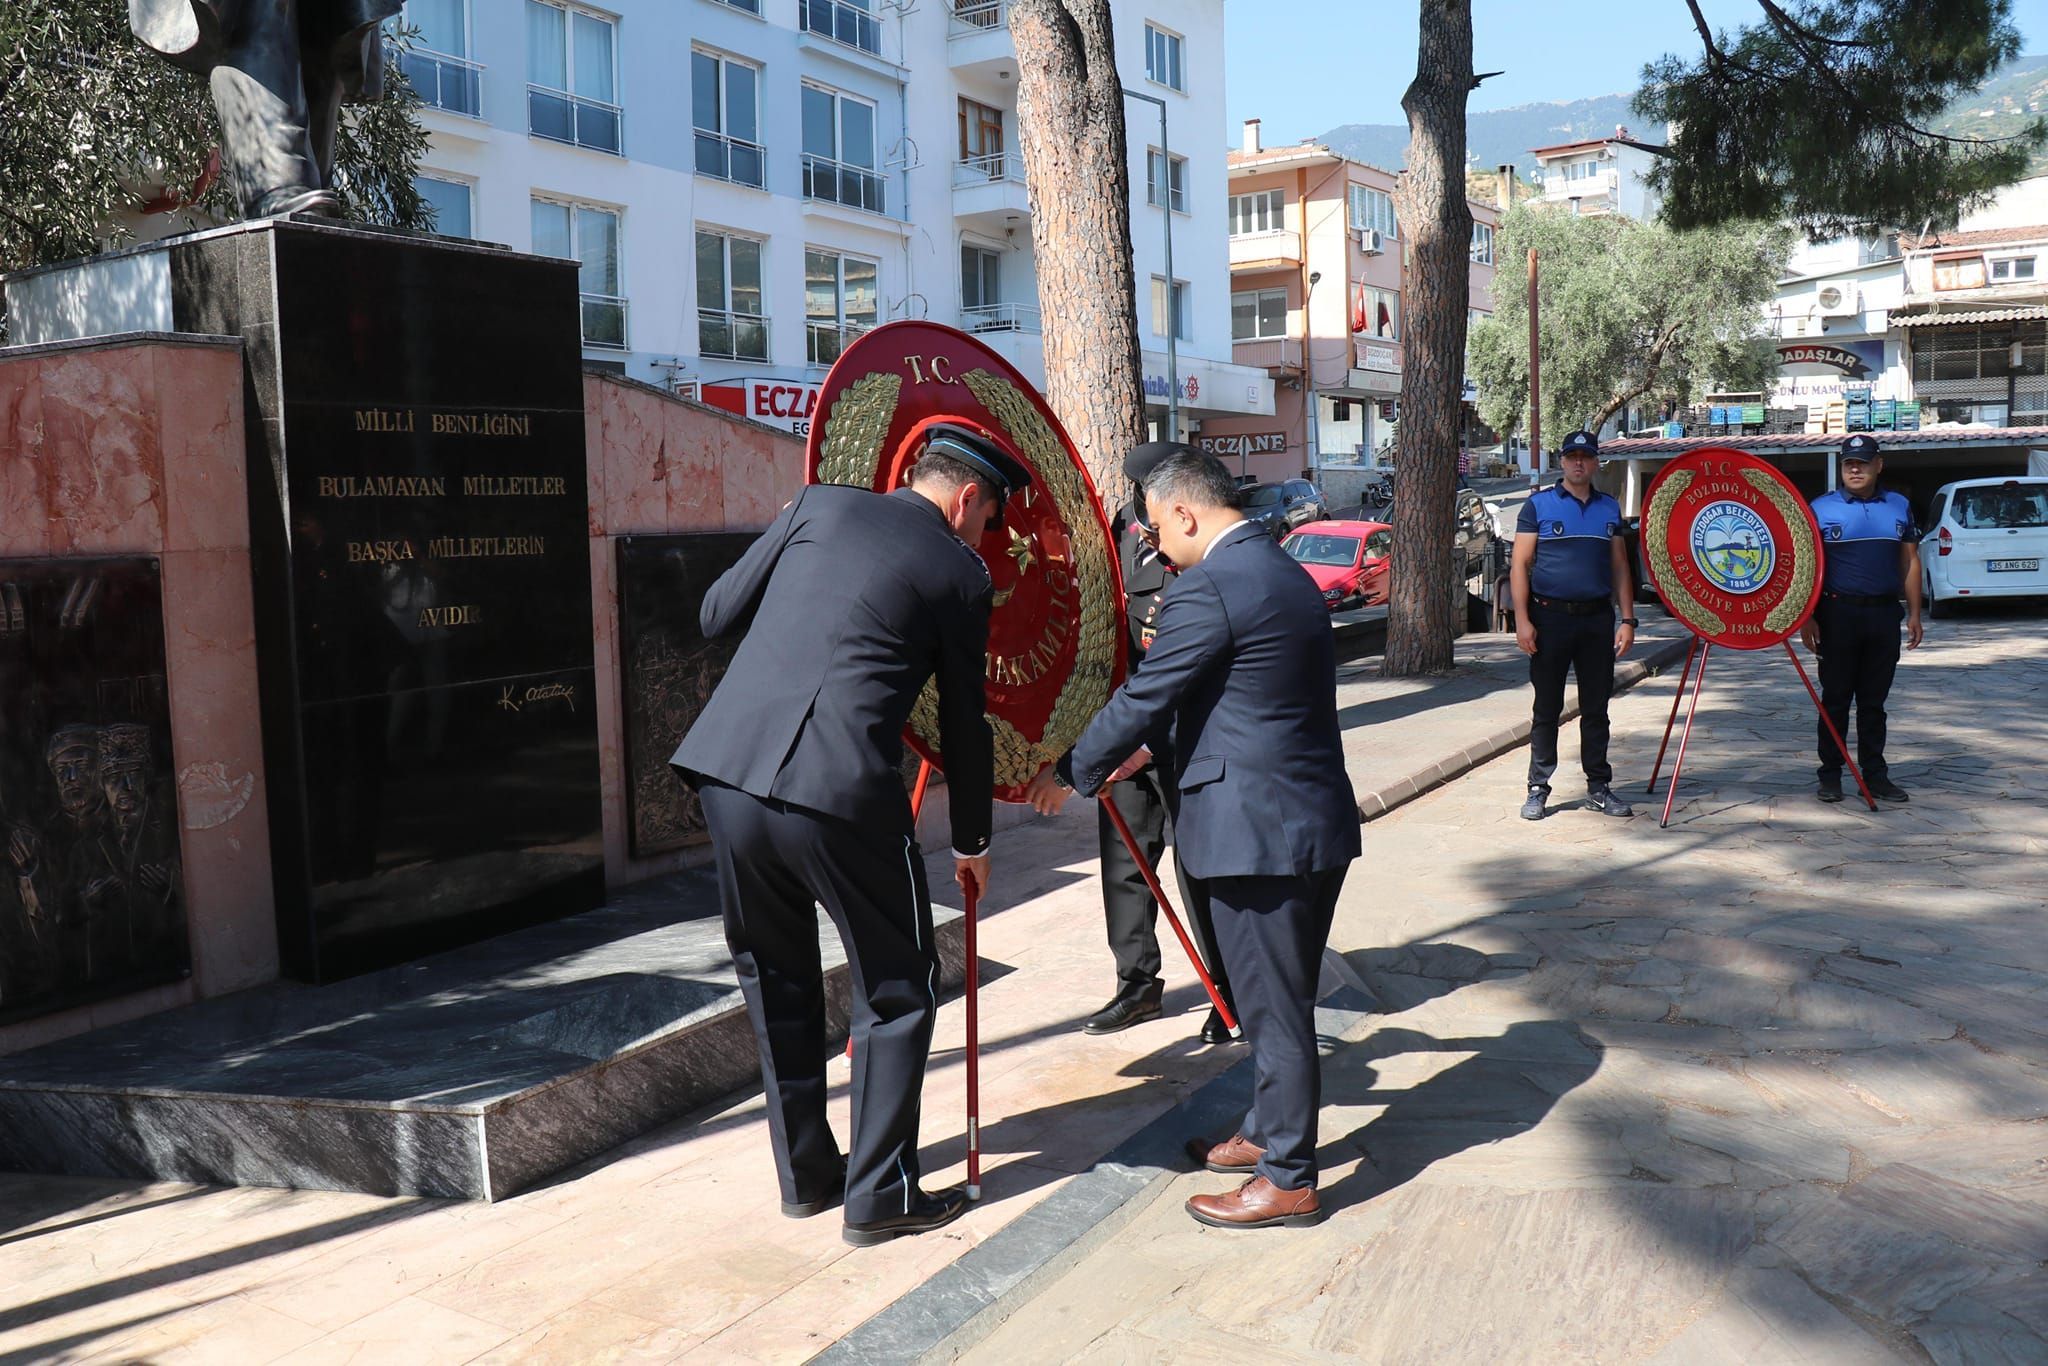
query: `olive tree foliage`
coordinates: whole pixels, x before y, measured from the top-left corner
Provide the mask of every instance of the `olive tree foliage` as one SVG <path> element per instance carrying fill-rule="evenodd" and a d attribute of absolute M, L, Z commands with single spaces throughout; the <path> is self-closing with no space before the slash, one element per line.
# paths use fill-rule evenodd
<path fill-rule="evenodd" d="M 128 29 L 126 0 L 5 0 L 0 5 L 0 271 L 70 259 L 117 247 L 134 235 L 130 220 L 152 198 L 187 198 L 195 186 L 207 185 L 195 202 L 173 209 L 185 227 L 232 220 L 238 211 L 219 176 L 207 177 L 220 142 L 217 116 L 204 82 L 139 45 Z M 413 177 L 428 142 L 415 114 L 419 104 L 390 47 L 384 94 L 376 103 L 350 107 L 336 138 L 336 188 L 349 219 L 396 226 L 431 227 L 433 211 L 414 190 Z"/>
<path fill-rule="evenodd" d="M 1923 225 L 1952 226 L 1961 213 L 1986 204 L 1997 189 L 2023 177 L 2032 152 L 2048 140 L 2048 121 L 2035 117 L 2017 134 L 1994 138 L 1957 137 L 1931 127 L 1951 101 L 1971 91 L 2020 51 L 2021 36 L 2012 22 L 2010 0 L 1758 0 L 1762 21 L 1730 32 L 1710 29 L 1696 0 L 1685 0 L 1702 45 L 1697 57 L 1666 56 L 1645 66 L 1636 112 L 1675 127 L 1649 182 L 1664 195 L 1663 218 L 1678 229 L 1757 220 L 1790 220 L 1817 241 Z"/>
<path fill-rule="evenodd" d="M 1539 319 L 1544 433 L 1561 435 L 1579 427 L 1594 430 L 1624 407 L 1690 401 L 1698 392 L 1763 389 L 1774 366 L 1767 311 L 1791 250 L 1794 232 L 1785 225 L 1751 223 L 1683 232 L 1614 215 L 1578 216 L 1521 205 L 1508 214 L 1497 233 L 1503 270 L 1495 290 L 1495 311 L 1470 329 L 1469 372 L 1479 389 L 1481 417 L 1502 432 L 1523 429 L 1529 404 L 1529 338 L 1527 292 L 1521 268 L 1531 247 L 1539 252 Z"/>

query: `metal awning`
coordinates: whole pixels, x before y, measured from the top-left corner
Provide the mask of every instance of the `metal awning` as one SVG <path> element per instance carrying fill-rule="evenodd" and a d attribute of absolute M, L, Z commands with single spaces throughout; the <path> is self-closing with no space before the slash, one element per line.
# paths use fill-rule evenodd
<path fill-rule="evenodd" d="M 2021 321 L 2048 320 L 2048 304 L 1963 312 L 1936 312 L 1907 315 L 1892 311 L 1887 320 L 1893 325 L 1904 328 L 1956 324 L 1978 324 Z"/>

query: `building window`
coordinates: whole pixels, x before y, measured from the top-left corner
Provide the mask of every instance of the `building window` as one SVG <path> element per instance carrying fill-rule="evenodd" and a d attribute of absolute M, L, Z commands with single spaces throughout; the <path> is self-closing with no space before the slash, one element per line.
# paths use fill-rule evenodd
<path fill-rule="evenodd" d="M 806 288 L 807 358 L 811 365 L 828 365 L 835 361 L 848 343 L 877 323 L 879 315 L 878 264 L 871 260 L 812 249 L 805 256 Z"/>
<path fill-rule="evenodd" d="M 1232 293 L 1232 338 L 1233 342 L 1281 339 L 1286 336 L 1287 312 L 1287 294 L 1283 288 Z"/>
<path fill-rule="evenodd" d="M 1933 265 L 1933 287 L 1937 290 L 1949 290 L 1983 288 L 1987 282 L 1986 260 L 1981 255 L 1934 260 Z"/>
<path fill-rule="evenodd" d="M 799 26 L 802 30 L 825 37 L 869 53 L 879 53 L 879 24 L 873 14 L 873 0 L 799 0 Z"/>
<path fill-rule="evenodd" d="M 2036 258 L 2031 257 L 1993 259 L 1989 263 L 1989 278 L 1995 283 L 2035 279 Z"/>
<path fill-rule="evenodd" d="M 622 154 L 622 113 L 617 100 L 615 27 L 610 19 L 579 9 L 570 9 L 536 0 L 526 0 L 529 78 L 529 129 L 532 135 L 615 154 Z"/>
<path fill-rule="evenodd" d="M 1180 36 L 1158 28 L 1148 23 L 1146 27 L 1146 73 L 1149 80 L 1177 91 L 1185 91 L 1183 56 L 1183 40 Z"/>
<path fill-rule="evenodd" d="M 402 22 L 419 31 L 414 47 L 398 52 L 400 67 L 425 105 L 474 118 L 481 116 L 481 66 L 470 60 L 470 18 L 467 0 L 406 0 Z"/>
<path fill-rule="evenodd" d="M 469 184 L 423 174 L 414 178 L 414 190 L 434 209 L 434 231 L 443 236 L 473 238 L 472 213 L 472 188 Z"/>
<path fill-rule="evenodd" d="M 1005 307 L 1001 295 L 1001 251 L 963 242 L 961 249 L 961 289 L 963 324 L 969 332 L 1008 331 L 1019 329 L 1017 310 Z"/>
<path fill-rule="evenodd" d="M 1282 231 L 1284 227 L 1283 215 L 1284 191 L 1272 190 L 1246 195 L 1232 196 L 1229 201 L 1229 234 L 1235 236 Z"/>
<path fill-rule="evenodd" d="M 1147 202 L 1158 207 L 1169 199 L 1172 211 L 1187 213 L 1185 186 L 1187 162 L 1186 157 L 1174 156 L 1169 160 L 1156 149 L 1148 149 L 1147 159 L 1146 190 Z M 1167 182 L 1162 189 L 1162 181 Z"/>
<path fill-rule="evenodd" d="M 585 346 L 620 350 L 627 349 L 626 311 L 628 301 L 623 297 L 619 215 L 616 211 L 583 204 L 535 198 L 531 201 L 532 249 L 537 254 L 578 260 L 583 338 Z"/>
<path fill-rule="evenodd" d="M 1176 279 L 1171 287 L 1171 335 L 1181 341 L 1191 340 L 1186 281 Z M 1167 282 L 1163 277 L 1155 276 L 1152 280 L 1152 333 L 1163 337 L 1168 335 L 1169 305 Z"/>
<path fill-rule="evenodd" d="M 717 2 L 756 16 L 760 16 L 760 0 L 717 0 Z"/>
<path fill-rule="evenodd" d="M 801 92 L 803 151 L 803 193 L 808 198 L 833 202 L 876 213 L 885 213 L 883 180 L 876 172 L 876 106 L 826 88 L 805 84 Z"/>
<path fill-rule="evenodd" d="M 1494 231 L 1491 225 L 1475 222 L 1473 226 L 1470 247 L 1470 257 L 1475 264 L 1494 265 Z"/>
<path fill-rule="evenodd" d="M 701 50 L 692 50 L 692 90 L 696 172 L 701 175 L 761 188 L 765 180 L 765 156 L 760 144 L 758 98 L 760 71 L 753 65 Z"/>
<path fill-rule="evenodd" d="M 1398 292 L 1361 284 L 1354 287 L 1352 328 L 1354 333 L 1386 340 L 1398 340 L 1400 333 L 1400 297 Z"/>
<path fill-rule="evenodd" d="M 699 316 L 699 349 L 701 356 L 765 362 L 768 358 L 768 325 L 764 315 L 762 241 L 699 229 L 696 234 L 697 292 Z"/>
<path fill-rule="evenodd" d="M 1002 180 L 1011 168 L 1007 165 L 1003 110 L 961 96 L 957 98 L 960 166 L 966 170 L 980 173 L 991 180 Z"/>
<path fill-rule="evenodd" d="M 1352 185 L 1349 189 L 1350 225 L 1352 229 L 1371 229 L 1390 239 L 1399 238 L 1398 224 L 1391 195 L 1387 192 L 1361 185 Z"/>

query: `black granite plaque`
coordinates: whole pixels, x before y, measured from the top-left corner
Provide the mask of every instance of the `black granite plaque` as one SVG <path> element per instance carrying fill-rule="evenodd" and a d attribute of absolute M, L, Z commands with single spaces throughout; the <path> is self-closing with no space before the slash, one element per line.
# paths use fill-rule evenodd
<path fill-rule="evenodd" d="M 708 641 L 697 627 L 704 591 L 757 540 L 757 533 L 706 533 L 620 538 L 617 554 L 622 701 L 625 723 L 629 851 L 638 859 L 701 842 L 706 836 L 701 807 L 694 792 L 674 774 L 667 762 L 721 679 L 738 645 L 738 636 Z"/>
<path fill-rule="evenodd" d="M 153 557 L 0 562 L 0 696 L 6 706 L 0 734 L 0 1023 L 183 977 L 189 971 L 176 784 L 172 759 L 159 568 Z"/>
<path fill-rule="evenodd" d="M 170 248 L 174 316 L 179 330 L 241 334 L 248 354 L 251 524 L 265 738 L 282 949 L 288 972 L 324 981 L 599 903 L 603 889 L 578 294 L 574 264 L 409 235 L 276 222 L 198 236 Z"/>

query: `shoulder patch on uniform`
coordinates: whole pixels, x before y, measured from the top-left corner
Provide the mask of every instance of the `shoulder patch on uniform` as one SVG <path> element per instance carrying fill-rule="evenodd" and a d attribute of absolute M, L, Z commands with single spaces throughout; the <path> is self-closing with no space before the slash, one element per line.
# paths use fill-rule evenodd
<path fill-rule="evenodd" d="M 1844 528 L 1839 524 L 1829 524 L 1823 528 L 1825 540 L 1842 540 Z"/>

